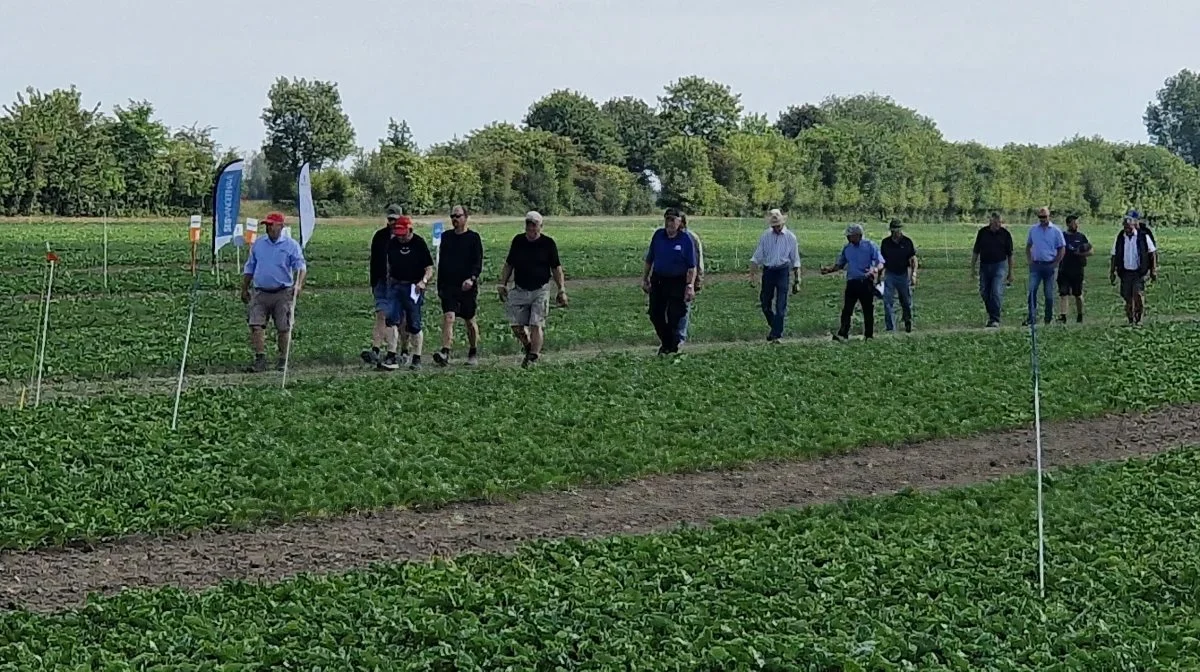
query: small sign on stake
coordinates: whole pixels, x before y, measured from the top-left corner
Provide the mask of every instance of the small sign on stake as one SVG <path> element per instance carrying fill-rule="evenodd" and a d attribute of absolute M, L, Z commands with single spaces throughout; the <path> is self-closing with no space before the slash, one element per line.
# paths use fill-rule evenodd
<path fill-rule="evenodd" d="M 434 247 L 440 246 L 444 229 L 444 225 L 443 221 L 439 220 L 432 223 L 432 236 Z"/>

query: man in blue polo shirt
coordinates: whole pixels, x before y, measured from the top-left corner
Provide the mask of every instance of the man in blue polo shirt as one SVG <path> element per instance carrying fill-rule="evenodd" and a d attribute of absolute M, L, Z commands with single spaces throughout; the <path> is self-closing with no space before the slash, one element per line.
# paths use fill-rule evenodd
<path fill-rule="evenodd" d="M 664 226 L 654 232 L 646 255 L 642 287 L 649 296 L 649 316 L 661 343 L 658 355 L 677 353 L 679 346 L 679 324 L 687 309 L 686 303 L 694 298 L 694 284 L 697 264 L 695 246 L 687 233 L 681 230 L 682 214 L 677 208 L 669 208 L 664 214 Z"/>
<path fill-rule="evenodd" d="M 847 279 L 843 300 L 843 306 L 839 331 L 833 336 L 834 340 L 845 340 L 849 338 L 851 320 L 856 302 L 862 306 L 865 339 L 873 339 L 875 285 L 885 263 L 879 248 L 874 242 L 864 239 L 864 229 L 861 224 L 855 223 L 848 226 L 845 233 L 848 242 L 841 251 L 835 264 L 821 268 L 821 274 L 829 274 L 845 269 Z"/>
<path fill-rule="evenodd" d="M 1049 208 L 1042 207 L 1037 211 L 1038 223 L 1032 226 L 1027 236 L 1026 253 L 1029 266 L 1028 295 L 1028 313 L 1024 325 L 1029 326 L 1036 322 L 1038 284 L 1044 293 L 1044 324 L 1050 324 L 1053 318 L 1055 273 L 1066 252 L 1066 243 L 1063 231 L 1051 221 Z"/>
<path fill-rule="evenodd" d="M 278 342 L 277 368 L 282 369 L 290 343 L 290 333 L 294 303 L 300 294 L 306 275 L 306 264 L 301 246 L 295 239 L 282 237 L 284 218 L 281 213 L 273 212 L 263 219 L 268 235 L 257 239 L 252 246 L 244 266 L 241 297 L 248 307 L 248 322 L 254 355 L 251 372 L 260 372 L 266 369 L 265 348 L 265 328 L 269 318 L 275 324 Z"/>

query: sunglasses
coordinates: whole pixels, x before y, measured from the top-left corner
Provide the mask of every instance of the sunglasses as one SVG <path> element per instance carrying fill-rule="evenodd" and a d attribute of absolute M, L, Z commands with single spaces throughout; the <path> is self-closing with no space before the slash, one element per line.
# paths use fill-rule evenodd
<path fill-rule="evenodd" d="M 451 214 L 450 217 L 453 221 L 454 220 L 465 218 L 463 214 Z"/>

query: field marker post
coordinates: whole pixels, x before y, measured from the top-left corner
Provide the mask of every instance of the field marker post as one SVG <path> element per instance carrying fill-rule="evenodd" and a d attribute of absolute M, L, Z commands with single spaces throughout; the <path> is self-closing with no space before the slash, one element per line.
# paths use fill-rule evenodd
<path fill-rule="evenodd" d="M 1045 598 L 1045 547 L 1043 493 L 1043 458 L 1042 435 L 1040 420 L 1040 371 L 1038 354 L 1036 320 L 1030 319 L 1031 348 L 1031 362 L 1033 385 L 1033 394 L 1037 475 L 1037 512 L 1038 534 L 1038 560 L 1039 592 L 1041 597 Z"/>
<path fill-rule="evenodd" d="M 51 250 L 50 243 L 46 241 L 46 256 L 49 266 L 45 305 L 38 358 L 34 404 L 35 409 L 40 402 L 40 394 L 44 368 L 46 340 L 47 340 L 54 271 L 58 258 Z"/>
<path fill-rule="evenodd" d="M 290 355 L 295 343 L 296 328 L 295 321 L 295 308 L 298 298 L 294 293 L 289 308 L 289 322 L 290 330 L 287 349 L 284 355 L 284 363 L 281 382 L 281 389 L 286 389 L 287 376 L 290 359 Z M 295 286 L 296 274 L 293 274 L 293 293 Z"/>
<path fill-rule="evenodd" d="M 106 294 L 108 291 L 108 216 L 106 211 L 103 218 L 103 289 Z"/>
<path fill-rule="evenodd" d="M 189 300 L 189 311 L 182 356 L 178 376 L 171 427 L 172 432 L 177 429 L 178 415 L 187 357 L 190 344 L 190 337 L 194 321 L 195 308 L 198 294 L 199 274 L 195 261 L 199 237 L 199 227 L 189 227 L 189 234 L 191 245 L 193 283 L 191 288 Z"/>

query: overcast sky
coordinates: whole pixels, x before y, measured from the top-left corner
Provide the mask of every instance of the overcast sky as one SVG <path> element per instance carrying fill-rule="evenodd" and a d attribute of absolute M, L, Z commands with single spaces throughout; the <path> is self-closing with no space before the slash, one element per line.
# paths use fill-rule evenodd
<path fill-rule="evenodd" d="M 948 139 L 1051 144 L 1078 133 L 1128 141 L 1146 141 L 1141 115 L 1164 79 L 1185 67 L 1200 69 L 1200 0 L 495 0 L 0 0 L 0 101 L 10 101 L 28 85 L 44 90 L 76 84 L 89 106 L 98 102 L 106 109 L 131 99 L 150 99 L 165 123 L 214 125 L 219 143 L 257 149 L 264 134 L 260 116 L 269 86 L 279 75 L 336 80 L 360 145 L 372 146 L 384 135 L 388 116 L 407 119 L 420 146 L 443 141 L 497 119 L 519 123 L 531 102 L 556 88 L 575 88 L 600 101 L 619 95 L 637 95 L 652 103 L 667 82 L 692 73 L 718 80 L 740 92 L 747 111 L 767 113 L 772 120 L 787 105 L 873 90 L 932 117 Z"/>

